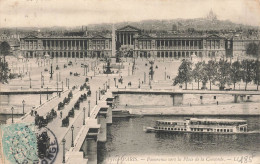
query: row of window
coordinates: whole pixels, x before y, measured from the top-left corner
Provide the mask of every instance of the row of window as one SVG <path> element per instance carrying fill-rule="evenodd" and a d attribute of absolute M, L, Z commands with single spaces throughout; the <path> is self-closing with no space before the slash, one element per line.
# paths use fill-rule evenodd
<path fill-rule="evenodd" d="M 204 130 L 203 128 L 191 128 L 191 131 L 198 132 L 205 132 L 205 131 L 206 130 L 206 132 L 213 132 L 213 131 L 216 132 L 223 132 L 232 133 L 233 131 L 233 129 L 206 129 Z M 188 129 L 184 128 L 178 128 L 162 127 L 156 127 L 160 130 L 164 130 L 173 131 L 185 131 Z"/>
<path fill-rule="evenodd" d="M 184 128 L 176 128 L 162 127 L 158 127 L 159 130 L 163 130 L 174 131 L 186 131 L 186 129 Z"/>
<path fill-rule="evenodd" d="M 211 129 L 207 128 L 209 129 L 204 129 L 208 132 L 214 132 L 212 131 L 217 132 L 233 132 L 233 129 Z M 202 132 L 205 130 L 202 128 L 191 128 L 191 131 L 195 131 L 200 132 L 198 131 Z"/>
<path fill-rule="evenodd" d="M 186 125 L 186 123 L 184 122 L 157 122 L 158 125 L 162 124 L 163 125 Z"/>

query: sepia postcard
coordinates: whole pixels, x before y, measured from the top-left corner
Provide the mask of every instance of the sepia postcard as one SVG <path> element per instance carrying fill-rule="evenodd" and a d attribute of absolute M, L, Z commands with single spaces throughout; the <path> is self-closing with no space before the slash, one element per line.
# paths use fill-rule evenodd
<path fill-rule="evenodd" d="M 260 60 L 260 0 L 255 0 L 0 0 L 0 164 L 162 164 L 260 164 Z"/>

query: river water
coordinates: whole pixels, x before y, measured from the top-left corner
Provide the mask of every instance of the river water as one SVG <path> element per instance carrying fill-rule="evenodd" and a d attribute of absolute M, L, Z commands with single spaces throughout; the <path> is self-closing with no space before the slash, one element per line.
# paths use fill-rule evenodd
<path fill-rule="evenodd" d="M 114 159 L 118 157 L 127 156 L 132 158 L 157 156 L 196 155 L 213 155 L 220 154 L 224 155 L 233 154 L 255 154 L 256 152 L 260 152 L 260 146 L 259 142 L 260 138 L 259 134 L 237 134 L 231 135 L 209 134 L 185 134 L 163 133 L 145 133 L 143 130 L 143 126 L 154 126 L 156 120 L 161 119 L 177 119 L 181 120 L 185 117 L 167 116 L 146 116 L 142 118 L 114 118 L 112 125 L 108 126 L 107 142 L 103 143 L 98 143 L 98 163 L 110 163 L 111 159 Z M 221 118 L 240 119 L 244 119 L 248 121 L 248 131 L 260 131 L 260 121 L 259 116 L 251 117 L 219 117 L 209 117 L 212 118 Z"/>

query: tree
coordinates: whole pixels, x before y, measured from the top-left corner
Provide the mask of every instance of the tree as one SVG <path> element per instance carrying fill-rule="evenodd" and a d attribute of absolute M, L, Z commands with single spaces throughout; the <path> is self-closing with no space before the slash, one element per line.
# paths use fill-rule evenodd
<path fill-rule="evenodd" d="M 222 90 L 224 89 L 226 84 L 229 84 L 231 80 L 230 77 L 230 64 L 231 63 L 227 62 L 227 60 L 220 59 L 218 63 L 217 73 L 216 80 L 217 81 L 219 82 L 219 89 Z"/>
<path fill-rule="evenodd" d="M 253 80 L 254 78 L 255 73 L 254 70 L 254 61 L 252 60 L 244 60 L 241 62 L 242 74 L 242 80 L 246 83 L 245 87 L 245 91 L 247 88 L 247 84 Z"/>
<path fill-rule="evenodd" d="M 0 79 L 1 83 L 4 83 L 2 84 L 7 83 L 8 83 L 8 81 L 9 75 L 8 77 L 9 71 L 10 71 L 8 67 L 8 63 L 2 60 L 2 58 L 0 58 Z"/>
<path fill-rule="evenodd" d="M 191 62 L 184 59 L 183 59 L 181 64 L 178 69 L 178 75 L 175 77 L 173 85 L 181 84 L 185 83 L 185 89 L 187 89 L 187 83 L 191 81 L 192 79 L 192 64 Z"/>
<path fill-rule="evenodd" d="M 205 72 L 204 65 L 205 67 L 205 62 L 199 62 L 195 64 L 195 67 L 192 71 L 192 73 L 193 79 L 196 80 L 194 81 L 198 83 L 198 91 L 199 89 L 199 83 L 203 78 L 204 80 L 204 85 L 207 81 L 207 79 L 205 77 Z"/>
<path fill-rule="evenodd" d="M 235 89 L 235 84 L 241 80 L 242 73 L 241 69 L 241 65 L 239 61 L 235 61 L 235 62 L 231 64 L 230 75 L 231 80 L 234 86 L 234 91 Z"/>
<path fill-rule="evenodd" d="M 260 44 L 257 44 L 253 42 L 246 45 L 246 54 L 251 55 L 255 57 L 259 57 Z"/>
<path fill-rule="evenodd" d="M 205 65 L 205 69 L 207 77 L 208 81 L 209 79 L 210 85 L 210 91 L 211 89 L 211 84 L 215 82 L 217 74 L 217 70 L 218 66 L 217 62 L 216 62 L 213 60 L 209 60 L 207 64 Z"/>
<path fill-rule="evenodd" d="M 10 46 L 8 42 L 5 41 L 1 43 L 0 46 L 0 55 L 3 55 L 4 57 L 4 63 L 5 61 L 5 56 L 9 55 L 10 53 Z"/>
<path fill-rule="evenodd" d="M 257 86 L 257 91 L 258 89 L 258 88 L 260 81 L 260 64 L 259 60 L 255 60 L 254 65 L 254 74 L 255 72 L 254 77 L 254 82 Z"/>

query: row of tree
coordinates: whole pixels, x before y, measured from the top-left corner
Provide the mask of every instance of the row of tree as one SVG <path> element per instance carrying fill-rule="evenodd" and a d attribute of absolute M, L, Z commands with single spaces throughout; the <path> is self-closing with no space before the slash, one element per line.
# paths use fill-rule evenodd
<path fill-rule="evenodd" d="M 3 83 L 7 83 L 8 81 L 9 75 L 9 71 L 10 71 L 8 67 L 8 63 L 6 62 L 5 57 L 6 56 L 10 54 L 10 44 L 9 46 L 8 42 L 5 41 L 1 43 L 0 46 L 0 82 Z"/>
<path fill-rule="evenodd" d="M 178 74 L 174 80 L 173 85 L 181 84 L 185 84 L 185 89 L 187 89 L 187 84 L 194 81 L 198 83 L 198 89 L 200 89 L 200 82 L 203 84 L 202 89 L 207 89 L 206 85 L 209 81 L 210 87 L 210 91 L 212 84 L 218 85 L 220 90 L 224 89 L 226 85 L 230 85 L 233 84 L 233 89 L 235 89 L 237 83 L 242 80 L 245 84 L 245 91 L 247 88 L 248 83 L 253 82 L 257 85 L 257 91 L 260 79 L 260 72 L 259 68 L 260 64 L 259 60 L 248 60 L 236 61 L 231 63 L 226 60 L 218 60 L 220 61 L 211 60 L 206 63 L 205 61 L 199 62 L 194 65 L 188 60 L 183 60 L 178 70 Z"/>

